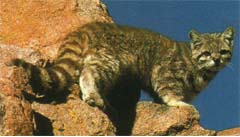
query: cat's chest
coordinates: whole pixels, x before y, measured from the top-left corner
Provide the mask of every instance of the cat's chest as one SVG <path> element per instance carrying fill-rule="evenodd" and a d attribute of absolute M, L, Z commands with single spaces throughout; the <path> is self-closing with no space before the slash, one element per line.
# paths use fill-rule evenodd
<path fill-rule="evenodd" d="M 180 57 L 176 57 L 170 61 L 168 68 L 168 69 L 172 71 L 170 72 L 174 75 L 172 76 L 177 80 L 181 81 L 185 86 L 185 87 L 189 88 L 193 88 L 194 86 L 194 77 L 196 68 L 195 67 L 190 58 L 182 56 L 178 56 Z"/>

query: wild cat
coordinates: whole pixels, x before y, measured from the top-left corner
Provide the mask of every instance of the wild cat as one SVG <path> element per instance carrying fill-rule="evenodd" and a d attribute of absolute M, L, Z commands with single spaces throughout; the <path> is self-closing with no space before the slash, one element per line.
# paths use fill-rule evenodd
<path fill-rule="evenodd" d="M 140 82 L 139 86 L 149 92 L 154 92 L 156 96 L 169 106 L 188 106 L 187 102 L 191 100 L 195 96 L 206 87 L 210 80 L 225 66 L 230 62 L 232 54 L 234 31 L 232 27 L 228 27 L 223 33 L 209 33 L 201 34 L 194 30 L 189 32 L 190 42 L 178 42 L 158 33 L 147 30 L 113 24 L 96 22 L 88 24 L 69 34 L 65 39 L 64 43 L 60 46 L 57 57 L 51 66 L 46 68 L 36 66 L 19 59 L 12 60 L 14 65 L 23 67 L 26 71 L 30 78 L 30 83 L 33 89 L 37 89 L 37 92 L 47 96 L 50 94 L 61 94 L 74 84 L 79 84 L 82 95 L 81 98 L 88 104 L 102 108 L 106 106 L 107 101 L 105 97 L 112 92 L 117 85 L 121 84 L 122 77 L 135 77 Z"/>

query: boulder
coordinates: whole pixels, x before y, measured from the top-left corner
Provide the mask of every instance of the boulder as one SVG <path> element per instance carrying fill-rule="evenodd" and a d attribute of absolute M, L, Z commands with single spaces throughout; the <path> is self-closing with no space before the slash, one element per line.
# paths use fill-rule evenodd
<path fill-rule="evenodd" d="M 217 134 L 217 136 L 240 136 L 240 127 L 235 128 L 229 129 L 228 129 L 221 131 L 220 130 Z"/>
<path fill-rule="evenodd" d="M 4 67 L 0 67 L 0 75 L 2 76 L 0 79 L 0 134 L 1 136 L 18 135 L 18 136 L 23 135 L 33 135 L 34 127 L 33 112 L 31 108 L 31 104 L 25 99 L 22 93 L 22 89 L 23 91 L 28 81 L 26 78 L 26 76 L 21 69 L 11 69 Z M 1 53 L 5 53 L 3 52 L 0 50 Z M 5 76 L 7 77 L 2 77 Z"/>
<path fill-rule="evenodd" d="M 207 130 L 203 129 L 199 124 L 199 114 L 195 112 L 195 110 L 191 107 L 169 107 L 165 105 L 157 104 L 152 102 L 148 102 L 144 101 L 145 102 L 140 102 L 137 104 L 135 121 L 132 129 L 132 133 L 131 134 L 136 136 L 141 135 L 159 136 L 168 135 L 202 135 L 200 136 L 207 135 L 215 135 L 215 131 Z"/>
<path fill-rule="evenodd" d="M 65 103 L 53 105 L 51 104 L 42 104 L 36 103 L 36 102 L 32 104 L 32 108 L 34 109 L 35 113 L 34 115 L 36 120 L 36 125 L 37 131 L 36 129 L 35 135 L 46 135 L 69 136 L 74 136 L 76 135 L 81 136 L 85 135 L 90 136 L 95 136 L 102 135 L 100 136 L 109 135 L 115 135 L 116 130 L 112 123 L 108 118 L 103 112 L 96 108 L 91 107 L 79 99 L 72 99 Z"/>
<path fill-rule="evenodd" d="M 36 1 L 32 0 L 27 1 L 25 0 L 0 0 L 0 62 L 0 135 L 32 135 L 40 133 L 40 129 L 36 129 L 36 124 L 39 124 L 39 116 L 41 119 L 42 113 L 40 110 L 35 110 L 31 107 L 31 103 L 25 98 L 24 94 L 25 92 L 32 93 L 31 88 L 28 84 L 28 79 L 22 70 L 18 68 L 6 65 L 12 58 L 21 58 L 34 64 L 45 62 L 54 58 L 57 52 L 57 50 L 63 39 L 68 33 L 87 23 L 97 21 L 108 22 L 112 22 L 112 18 L 108 15 L 106 7 L 100 0 L 40 0 Z M 96 113 L 95 120 L 89 121 L 90 122 L 95 122 L 96 126 L 102 126 L 98 120 L 103 121 L 102 125 L 107 127 L 101 129 L 97 127 L 93 130 L 94 124 L 90 127 L 82 128 L 82 132 L 77 132 L 78 128 L 74 129 L 76 132 L 72 131 L 66 132 L 52 132 L 57 135 L 81 135 L 85 134 L 100 135 L 111 135 L 114 133 L 109 131 L 115 129 L 108 129 L 107 125 L 110 123 L 105 114 L 99 111 L 95 113 L 94 109 L 88 114 Z M 60 108 L 63 112 L 56 111 L 52 105 L 51 112 L 55 111 L 63 115 L 66 110 Z M 45 104 L 38 103 L 39 108 L 45 107 Z M 53 122 L 53 127 L 58 126 L 57 122 Z M 73 127 L 81 126 L 77 122 Z M 90 114 L 85 120 L 92 118 Z M 81 104 L 77 110 L 81 109 Z"/>

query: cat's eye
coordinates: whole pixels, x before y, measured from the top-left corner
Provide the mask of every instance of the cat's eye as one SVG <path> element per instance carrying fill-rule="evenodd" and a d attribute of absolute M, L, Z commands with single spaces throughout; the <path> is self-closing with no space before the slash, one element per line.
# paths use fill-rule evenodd
<path fill-rule="evenodd" d="M 211 56 L 211 53 L 207 51 L 206 51 L 201 54 L 204 56 Z"/>
<path fill-rule="evenodd" d="M 220 54 L 223 54 L 221 55 L 226 54 L 230 54 L 230 51 L 228 50 L 220 50 Z"/>

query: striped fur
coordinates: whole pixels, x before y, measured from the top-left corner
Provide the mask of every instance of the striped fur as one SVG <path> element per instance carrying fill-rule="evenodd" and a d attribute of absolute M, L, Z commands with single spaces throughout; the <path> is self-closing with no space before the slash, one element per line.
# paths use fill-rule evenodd
<path fill-rule="evenodd" d="M 51 67 L 47 68 L 38 67 L 19 59 L 13 61 L 15 65 L 24 67 L 31 79 L 31 85 L 44 93 L 53 92 L 56 94 L 68 89 L 73 83 L 78 83 L 82 93 L 82 99 L 89 104 L 104 108 L 107 102 L 106 97 L 117 85 L 121 85 L 120 81 L 125 77 L 135 77 L 139 80 L 141 88 L 145 89 L 157 95 L 157 98 L 161 99 L 169 105 L 176 106 L 187 105 L 184 101 L 190 100 L 206 86 L 216 73 L 222 69 L 230 60 L 232 54 L 233 28 L 226 29 L 223 33 L 201 34 L 195 31 L 190 31 L 190 42 L 186 43 L 182 42 L 178 42 L 160 34 L 151 31 L 112 24 L 102 23 L 92 23 L 80 28 L 67 36 L 61 47 L 59 48 L 58 55 Z M 126 83 L 132 83 L 127 81 Z"/>

